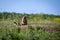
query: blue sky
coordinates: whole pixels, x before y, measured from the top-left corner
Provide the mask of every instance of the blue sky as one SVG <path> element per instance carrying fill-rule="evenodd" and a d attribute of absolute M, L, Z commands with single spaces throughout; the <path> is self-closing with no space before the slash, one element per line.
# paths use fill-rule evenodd
<path fill-rule="evenodd" d="M 49 14 L 60 15 L 60 0 L 0 0 L 0 12 L 11 12 L 24 13 L 44 13 Z"/>

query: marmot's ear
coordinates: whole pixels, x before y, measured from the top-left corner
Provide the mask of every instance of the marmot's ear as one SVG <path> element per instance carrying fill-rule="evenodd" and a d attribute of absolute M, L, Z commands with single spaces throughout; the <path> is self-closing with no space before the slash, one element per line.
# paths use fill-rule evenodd
<path fill-rule="evenodd" d="M 17 22 L 15 22 L 13 23 L 17 25 Z"/>
<path fill-rule="evenodd" d="M 22 21 L 22 25 L 27 25 L 27 21 L 26 16 L 23 16 Z"/>

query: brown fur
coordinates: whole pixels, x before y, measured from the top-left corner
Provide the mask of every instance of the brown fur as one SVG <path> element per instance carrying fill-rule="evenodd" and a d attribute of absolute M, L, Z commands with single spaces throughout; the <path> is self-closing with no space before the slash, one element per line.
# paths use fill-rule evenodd
<path fill-rule="evenodd" d="M 20 23 L 14 22 L 15 25 L 20 26 L 21 26 Z"/>
<path fill-rule="evenodd" d="M 22 25 L 27 25 L 27 21 L 26 16 L 23 16 L 22 21 Z M 16 22 L 14 22 L 15 25 L 20 26 L 21 26 L 21 24 Z"/>
<path fill-rule="evenodd" d="M 22 21 L 22 25 L 27 25 L 27 21 L 26 16 L 23 16 Z"/>
<path fill-rule="evenodd" d="M 17 25 L 17 22 L 14 22 L 15 25 Z"/>

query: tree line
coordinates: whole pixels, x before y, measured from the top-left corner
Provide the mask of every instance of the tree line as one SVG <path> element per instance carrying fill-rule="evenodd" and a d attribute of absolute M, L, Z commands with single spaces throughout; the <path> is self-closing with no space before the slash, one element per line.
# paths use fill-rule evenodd
<path fill-rule="evenodd" d="M 39 14 L 33 14 L 21 13 L 9 12 L 0 12 L 0 19 L 5 19 L 3 20 L 10 19 L 12 20 L 17 18 L 18 19 L 22 18 L 24 15 L 28 18 L 26 19 L 35 19 L 33 18 L 38 19 L 40 20 L 41 19 L 46 19 L 50 20 L 54 18 L 60 18 L 60 15 L 54 15 L 50 14 L 52 15 L 46 14 L 37 13 Z"/>

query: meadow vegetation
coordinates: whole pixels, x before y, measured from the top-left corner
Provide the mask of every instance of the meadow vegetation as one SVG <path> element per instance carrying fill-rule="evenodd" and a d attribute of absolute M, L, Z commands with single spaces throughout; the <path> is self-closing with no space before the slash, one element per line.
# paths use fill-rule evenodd
<path fill-rule="evenodd" d="M 50 14 L 52 15 L 46 14 L 39 13 L 41 14 L 37 13 L 39 14 L 30 14 L 22 13 L 8 12 L 0 12 L 0 40 L 60 40 L 60 32 L 54 33 L 56 32 L 50 32 L 46 31 L 41 28 L 31 28 L 31 25 L 35 24 L 38 25 L 45 25 L 57 27 L 60 29 L 60 15 L 54 15 Z M 16 27 L 13 22 L 15 21 L 21 24 L 21 20 L 24 15 L 27 17 L 28 25 L 28 29 L 27 30 L 23 30 L 19 28 Z"/>

